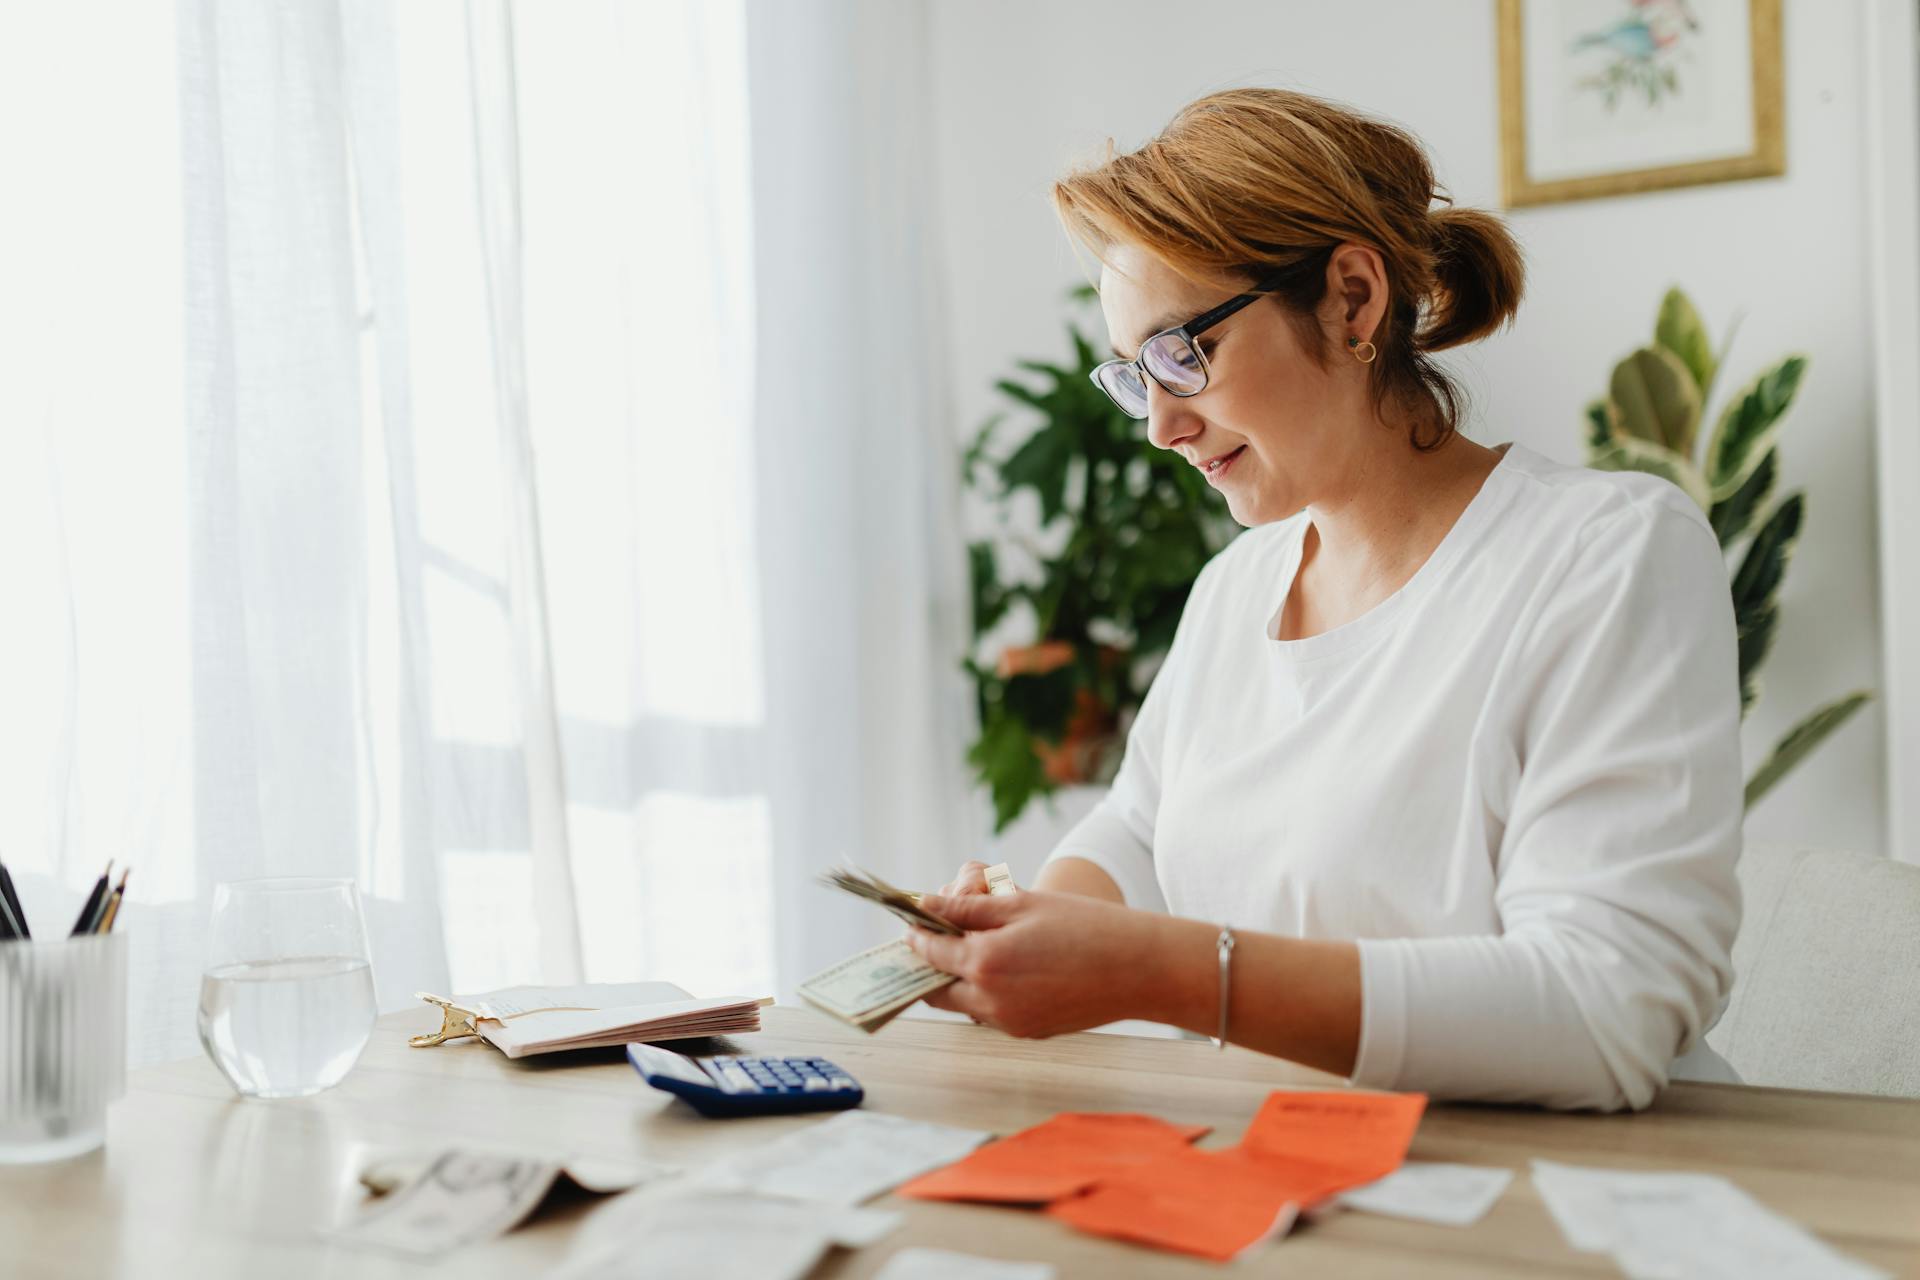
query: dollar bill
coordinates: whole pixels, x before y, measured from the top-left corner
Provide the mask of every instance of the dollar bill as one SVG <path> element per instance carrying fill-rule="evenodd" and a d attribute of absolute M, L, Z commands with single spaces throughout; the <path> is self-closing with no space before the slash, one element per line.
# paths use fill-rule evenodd
<path fill-rule="evenodd" d="M 376 1202 L 334 1233 L 342 1242 L 418 1257 L 436 1257 L 477 1241 L 501 1235 L 527 1218 L 551 1190 L 563 1167 L 561 1162 L 451 1149 L 438 1155 L 422 1174 Z"/>
<path fill-rule="evenodd" d="M 907 923 L 948 935 L 958 935 L 963 932 L 960 928 L 921 907 L 919 900 L 921 895 L 897 888 L 877 876 L 858 868 L 835 868 L 820 877 L 822 883 L 866 900 L 878 903 Z"/>
<path fill-rule="evenodd" d="M 571 1185 L 592 1195 L 612 1195 L 678 1176 L 681 1171 L 676 1167 L 654 1162 L 626 1160 L 613 1161 L 575 1155 L 556 1162 L 560 1167 L 555 1186 Z M 375 1196 L 385 1196 L 401 1190 L 424 1175 L 442 1153 L 430 1151 L 394 1150 L 373 1156 L 360 1168 L 358 1179 L 361 1185 Z"/>
<path fill-rule="evenodd" d="M 1000 863 L 987 868 L 984 873 L 989 895 L 998 896 L 1013 894 L 1018 890 L 1014 882 L 1008 864 Z"/>
<path fill-rule="evenodd" d="M 955 981 L 955 976 L 938 969 L 919 956 L 904 939 L 895 939 L 854 955 L 809 978 L 798 988 L 801 996 L 821 1010 L 870 1033 L 878 1030 L 913 1003 Z"/>

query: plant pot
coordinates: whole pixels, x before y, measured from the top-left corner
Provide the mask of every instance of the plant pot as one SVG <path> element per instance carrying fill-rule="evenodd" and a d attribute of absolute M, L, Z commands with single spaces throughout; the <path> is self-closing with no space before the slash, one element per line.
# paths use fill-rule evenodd
<path fill-rule="evenodd" d="M 1076 692 L 1075 707 L 1058 744 L 1035 741 L 1034 749 L 1049 780 L 1061 787 L 1088 783 L 1098 776 L 1102 757 L 1113 743 L 1118 722 L 1114 711 L 1099 700 L 1090 690 L 1082 689 Z"/>

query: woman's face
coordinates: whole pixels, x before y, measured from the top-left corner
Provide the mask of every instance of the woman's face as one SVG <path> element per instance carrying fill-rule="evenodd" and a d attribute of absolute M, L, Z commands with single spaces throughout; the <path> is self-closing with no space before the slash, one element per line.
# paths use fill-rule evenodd
<path fill-rule="evenodd" d="M 1346 307 L 1338 291 L 1330 290 L 1321 321 L 1335 354 L 1324 372 L 1309 359 L 1278 301 L 1261 300 L 1207 330 L 1197 339 L 1212 368 L 1207 388 L 1188 398 L 1175 397 L 1149 378 L 1148 438 L 1157 446 L 1176 452 L 1205 473 L 1239 523 L 1249 527 L 1286 518 L 1325 496 L 1334 478 L 1352 474 L 1353 452 L 1371 434 L 1353 430 L 1354 422 L 1370 420 L 1363 365 L 1349 355 L 1338 322 Z M 1100 296 L 1112 346 L 1122 358 L 1136 358 L 1143 339 L 1187 321 L 1246 290 L 1244 282 L 1226 275 L 1205 284 L 1187 280 L 1148 253 L 1131 246 L 1113 246 L 1102 273 Z M 1211 472 L 1205 466 L 1217 458 L 1225 461 Z M 1336 254 L 1331 273 L 1345 255 Z"/>

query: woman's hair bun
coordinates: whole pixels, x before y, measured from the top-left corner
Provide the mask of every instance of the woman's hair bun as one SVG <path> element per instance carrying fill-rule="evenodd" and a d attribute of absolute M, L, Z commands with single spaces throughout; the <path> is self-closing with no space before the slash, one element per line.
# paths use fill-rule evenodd
<path fill-rule="evenodd" d="M 1442 350 L 1485 337 L 1513 319 L 1524 291 L 1524 263 L 1519 247 L 1503 221 L 1495 215 L 1479 209 L 1464 209 L 1446 205 L 1429 213 L 1434 261 L 1434 285 L 1430 296 L 1427 321 L 1417 337 L 1417 346 L 1426 351 Z"/>

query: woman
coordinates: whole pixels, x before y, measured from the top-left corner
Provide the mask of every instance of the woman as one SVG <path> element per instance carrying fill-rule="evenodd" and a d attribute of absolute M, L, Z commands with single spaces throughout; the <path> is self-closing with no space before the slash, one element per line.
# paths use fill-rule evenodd
<path fill-rule="evenodd" d="M 1730 988 L 1742 811 L 1736 645 L 1728 584 L 1717 542 L 1697 505 L 1663 479 L 1561 466 L 1517 444 L 1488 450 L 1456 433 L 1460 397 L 1429 354 L 1480 338 L 1511 319 L 1523 291 L 1520 252 L 1498 218 L 1442 203 L 1420 144 L 1402 131 L 1295 92 L 1240 89 L 1192 103 L 1149 145 L 1057 183 L 1054 202 L 1071 234 L 1101 259 L 1100 298 L 1116 357 L 1095 378 L 1156 443 L 1203 469 L 1246 532 L 1196 580 L 1174 643 L 1136 719 L 1112 793 L 1055 850 L 1030 893 L 986 897 L 977 862 L 928 905 L 969 931 L 957 938 L 914 931 L 916 950 L 960 979 L 931 1002 L 1020 1036 L 1046 1036 L 1133 1017 L 1165 1022 L 1386 1088 L 1560 1107 L 1643 1108 L 1673 1071 L 1731 1078 L 1701 1039 Z"/>

